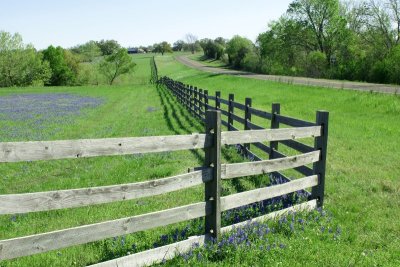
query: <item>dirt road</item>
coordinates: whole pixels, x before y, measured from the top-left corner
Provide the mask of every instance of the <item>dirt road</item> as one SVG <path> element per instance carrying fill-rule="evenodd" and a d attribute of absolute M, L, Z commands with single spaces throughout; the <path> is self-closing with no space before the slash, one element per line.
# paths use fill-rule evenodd
<path fill-rule="evenodd" d="M 239 71 L 221 68 L 207 66 L 197 61 L 192 60 L 184 55 L 176 56 L 176 60 L 187 66 L 193 68 L 203 71 L 217 74 L 234 75 L 240 77 L 263 80 L 266 80 L 292 84 L 315 86 L 331 88 L 354 90 L 365 91 L 370 91 L 382 93 L 392 93 L 390 94 L 399 93 L 400 95 L 400 86 L 380 84 L 353 82 L 336 80 L 320 79 L 297 77 L 285 76 L 267 75 L 250 73 L 250 72 Z"/>

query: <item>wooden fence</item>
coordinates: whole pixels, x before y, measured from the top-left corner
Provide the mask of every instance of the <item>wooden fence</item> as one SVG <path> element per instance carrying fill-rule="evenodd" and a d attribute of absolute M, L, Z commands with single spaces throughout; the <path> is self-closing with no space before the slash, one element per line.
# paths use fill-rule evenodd
<path fill-rule="evenodd" d="M 154 56 L 153 56 L 150 61 L 151 77 L 150 81 L 152 84 L 156 84 L 158 80 L 158 72 L 157 65 L 156 65 Z"/>
<path fill-rule="evenodd" d="M 205 165 L 192 172 L 171 177 L 136 183 L 87 188 L 19 194 L 0 195 L 0 214 L 28 213 L 78 207 L 129 200 L 158 195 L 203 184 L 205 185 L 205 201 L 156 212 L 50 232 L 15 238 L 0 241 L 0 260 L 10 259 L 26 256 L 128 234 L 202 217 L 205 217 L 205 233 L 180 242 L 97 264 L 99 266 L 139 266 L 172 258 L 178 252 L 184 252 L 190 249 L 194 243 L 202 244 L 210 238 L 218 238 L 222 232 L 230 230 L 233 226 L 221 228 L 221 212 L 311 187 L 313 192 L 308 202 L 254 219 L 263 220 L 293 210 L 315 208 L 323 188 L 324 167 L 325 163 L 326 146 L 318 146 L 326 143 L 326 126 L 319 124 L 293 128 L 233 131 L 221 132 L 221 112 L 209 109 L 205 113 L 205 133 L 188 135 L 143 137 L 53 141 L 23 142 L 8 142 L 0 143 L 0 163 L 15 162 L 118 155 L 197 149 L 205 149 Z M 221 164 L 221 146 L 242 143 L 294 141 L 296 138 L 316 137 L 316 146 L 299 155 L 262 161 L 233 164 Z M 282 184 L 221 197 L 221 184 L 223 180 L 296 168 L 313 163 L 315 168 L 305 177 Z"/>
<path fill-rule="evenodd" d="M 235 95 L 230 93 L 228 99 L 223 99 L 220 92 L 216 91 L 215 96 L 208 95 L 208 90 L 203 90 L 193 86 L 184 84 L 166 77 L 162 77 L 158 82 L 161 85 L 165 86 L 190 113 L 195 117 L 205 122 L 205 115 L 208 110 L 219 110 L 225 119 L 221 120 L 222 125 L 226 127 L 228 131 L 237 132 L 238 128 L 234 127 L 234 122 L 241 124 L 244 130 L 265 130 L 265 128 L 252 122 L 252 118 L 256 116 L 262 119 L 269 120 L 270 129 L 278 129 L 283 125 L 301 128 L 304 132 L 308 129 L 314 129 L 315 126 L 321 127 L 322 135 L 318 136 L 314 139 L 314 147 L 289 138 L 269 141 L 269 147 L 260 141 L 254 142 L 252 145 L 267 155 L 267 159 L 271 159 L 287 158 L 287 156 L 278 150 L 278 144 L 282 144 L 289 148 L 301 153 L 309 153 L 313 151 L 320 151 L 320 159 L 317 163 L 313 164 L 313 168 L 301 165 L 293 169 L 302 175 L 309 176 L 316 174 L 319 176 L 319 185 L 313 188 L 312 194 L 312 198 L 318 200 L 318 207 L 323 206 L 324 195 L 325 173 L 327 150 L 329 113 L 325 111 L 316 111 L 316 122 L 310 122 L 282 115 L 280 112 L 280 104 L 276 103 L 272 104 L 272 110 L 268 112 L 261 110 L 252 107 L 252 98 L 246 98 L 243 104 L 235 101 Z M 253 161 L 263 161 L 262 157 L 256 154 L 250 148 L 250 142 L 240 142 L 239 137 L 235 143 L 240 145 L 242 153 L 248 158 Z M 273 176 L 285 181 L 290 181 L 290 179 L 278 171 L 267 171 L 272 172 Z M 241 110 L 242 116 L 238 116 L 237 110 Z M 285 131 L 286 127 L 281 130 Z"/>

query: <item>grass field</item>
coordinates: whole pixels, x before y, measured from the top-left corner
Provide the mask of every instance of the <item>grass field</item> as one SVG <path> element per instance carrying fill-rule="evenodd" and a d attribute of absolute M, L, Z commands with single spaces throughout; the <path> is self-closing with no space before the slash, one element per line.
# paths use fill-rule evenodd
<path fill-rule="evenodd" d="M 208 90 L 213 94 L 216 89 L 221 91 L 223 98 L 227 99 L 228 93 L 234 93 L 236 101 L 244 103 L 244 97 L 253 97 L 253 106 L 269 111 L 272 102 L 281 102 L 281 113 L 295 117 L 313 121 L 317 110 L 328 110 L 330 114 L 330 128 L 326 188 L 326 208 L 343 228 L 343 234 L 339 242 L 334 243 L 319 239 L 314 235 L 291 238 L 289 247 L 284 255 L 272 256 L 274 265 L 300 264 L 349 266 L 400 266 L 400 168 L 400 96 L 300 86 L 246 79 L 238 77 L 206 73 L 191 69 L 178 63 L 171 56 L 157 57 L 157 62 L 160 74 Z M 269 126 L 268 122 L 256 121 L 261 125 Z M 252 263 L 244 260 L 248 266 Z M 301 238 L 309 240 L 301 242 Z"/>
<path fill-rule="evenodd" d="M 96 107 L 83 109 L 78 113 L 55 114 L 47 116 L 50 111 L 42 112 L 39 105 L 30 105 L 31 110 L 20 111 L 35 114 L 32 118 L 21 117 L 21 121 L 9 116 L 18 112 L 12 109 L 3 113 L 0 122 L 0 140 L 5 141 L 48 140 L 90 138 L 141 136 L 182 134 L 201 131 L 203 128 L 180 109 L 167 102 L 168 98 L 160 99 L 162 93 L 148 83 L 150 78 L 149 63 L 150 56 L 136 56 L 135 61 L 138 65 L 131 85 L 117 86 L 46 88 L 16 88 L 0 90 L 0 99 L 12 95 L 21 94 L 26 95 L 24 100 L 26 105 L 32 95 L 43 94 L 47 97 L 51 94 L 59 96 L 59 108 L 71 103 L 68 96 L 72 95 L 98 101 Z M 108 185 L 154 179 L 187 172 L 187 168 L 198 166 L 203 155 L 202 151 L 184 151 L 178 152 L 143 155 L 105 157 L 20 163 L 0 164 L 0 193 L 20 193 Z M 8 216 L 0 216 L 0 239 L 4 239 L 61 229 L 149 212 L 177 206 L 203 200 L 202 187 L 150 198 L 82 208 Z M 89 244 L 10 261 L 0 262 L 0 266 L 66 266 L 77 265 L 82 266 L 109 258 L 114 249 L 110 240 Z M 126 247 L 136 244 L 137 249 L 152 248 L 158 237 L 170 228 L 165 228 L 126 237 Z"/>
<path fill-rule="evenodd" d="M 253 105 L 268 110 L 272 102 L 281 102 L 283 113 L 312 121 L 316 109 L 328 109 L 331 113 L 326 205 L 327 214 L 318 212 L 294 217 L 288 221 L 270 222 L 267 227 L 249 227 L 245 234 L 236 232 L 235 238 L 241 235 L 241 245 L 218 247 L 219 243 L 204 250 L 199 248 L 191 255 L 184 255 L 166 263 L 171 266 L 184 265 L 232 266 L 299 265 L 345 265 L 400 266 L 399 183 L 399 127 L 400 97 L 303 87 L 203 73 L 189 69 L 176 62 L 169 56 L 156 58 L 161 74 L 211 90 L 220 89 L 224 97 L 229 92 L 235 93 L 237 101 L 243 101 L 246 96 L 253 96 Z M 182 134 L 203 131 L 203 126 L 195 120 L 164 90 L 149 84 L 150 76 L 149 62 L 151 55 L 134 56 L 137 67 L 133 77 L 124 77 L 117 86 L 70 87 L 56 88 L 16 88 L 0 90 L 0 137 L 2 141 L 49 140 Z M 32 192 L 106 185 L 149 180 L 187 172 L 187 168 L 201 165 L 204 153 L 200 150 L 146 155 L 119 156 L 5 164 L 0 164 L 0 194 Z M 203 187 L 194 188 L 150 198 L 73 209 L 6 216 L 0 216 L 0 239 L 4 239 L 39 233 L 130 216 L 178 206 L 203 200 Z M 201 233 L 200 221 L 195 221 L 46 253 L 8 261 L 0 262 L 0 266 L 82 266 L 140 251 L 175 240 L 178 231 L 182 237 Z M 244 178 L 224 185 L 223 195 L 251 188 L 255 185 Z M 233 149 L 223 149 L 224 161 L 241 161 Z M 224 225 L 230 221 L 228 214 L 224 214 Z M 266 185 L 268 181 L 255 180 L 260 184 Z M 265 234 L 258 235 L 261 228 Z M 20 103 L 14 106 L 9 103 Z"/>

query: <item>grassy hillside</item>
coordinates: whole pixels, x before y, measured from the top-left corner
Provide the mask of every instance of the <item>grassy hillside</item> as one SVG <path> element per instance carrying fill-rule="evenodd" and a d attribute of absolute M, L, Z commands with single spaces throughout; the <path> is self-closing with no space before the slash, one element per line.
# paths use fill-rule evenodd
<path fill-rule="evenodd" d="M 340 242 L 333 244 L 311 236 L 303 236 L 310 241 L 297 244 L 298 238 L 291 238 L 292 242 L 287 251 L 273 260 L 274 265 L 280 262 L 284 265 L 313 262 L 317 265 L 357 265 L 398 266 L 400 262 L 400 183 L 400 97 L 395 95 L 385 95 L 362 92 L 339 90 L 294 85 L 247 79 L 238 77 L 206 73 L 191 69 L 178 63 L 171 56 L 157 57 L 157 62 L 160 74 L 208 90 L 213 94 L 216 89 L 221 91 L 222 97 L 227 99 L 228 93 L 234 93 L 236 101 L 244 103 L 244 97 L 253 97 L 253 106 L 269 111 L 273 102 L 281 102 L 281 113 L 310 121 L 315 120 L 315 110 L 328 110 L 330 114 L 330 134 L 329 141 L 325 207 L 342 226 L 343 234 Z M 267 121 L 257 120 L 257 124 L 269 126 Z M 304 255 L 310 256 L 310 262 Z"/>

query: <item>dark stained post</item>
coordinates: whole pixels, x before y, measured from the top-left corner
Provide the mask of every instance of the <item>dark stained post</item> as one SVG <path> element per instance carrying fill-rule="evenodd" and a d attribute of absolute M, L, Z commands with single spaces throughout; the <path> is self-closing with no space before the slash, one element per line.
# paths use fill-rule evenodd
<path fill-rule="evenodd" d="M 204 99 L 205 113 L 208 109 L 208 90 L 204 90 Z"/>
<path fill-rule="evenodd" d="M 272 108 L 271 115 L 272 113 L 271 124 L 271 129 L 278 129 L 279 127 L 279 122 L 276 117 L 276 114 L 280 114 L 280 104 L 278 103 L 274 103 L 272 104 Z M 270 144 L 270 150 L 269 159 L 274 159 L 275 156 L 273 152 L 278 150 L 278 142 L 276 141 L 271 141 Z"/>
<path fill-rule="evenodd" d="M 201 114 L 204 112 L 203 105 L 204 107 L 203 102 L 203 90 L 201 89 L 199 89 L 199 110 L 200 118 L 203 119 L 203 115 Z"/>
<path fill-rule="evenodd" d="M 199 117 L 200 117 L 199 111 L 198 98 L 198 88 L 196 87 L 194 87 L 194 91 L 193 104 L 193 108 L 194 116 Z"/>
<path fill-rule="evenodd" d="M 245 101 L 245 119 L 244 130 L 250 130 L 250 128 L 248 124 L 248 122 L 251 122 L 251 113 L 249 109 L 252 105 L 252 99 L 250 98 L 246 98 Z M 244 144 L 245 151 L 245 155 L 248 156 L 248 153 L 246 152 L 250 151 L 250 144 Z"/>
<path fill-rule="evenodd" d="M 216 110 L 220 110 L 220 101 L 221 93 L 220 91 L 216 91 L 215 96 L 216 100 L 215 98 L 215 106 Z"/>
<path fill-rule="evenodd" d="M 319 184 L 312 188 L 312 199 L 318 199 L 318 207 L 322 207 L 324 200 L 325 179 L 326 167 L 327 150 L 328 142 L 328 130 L 329 112 L 325 111 L 317 111 L 316 116 L 316 124 L 321 126 L 321 136 L 315 138 L 314 145 L 315 150 L 320 150 L 320 161 L 313 163 L 313 171 L 315 175 L 318 175 L 319 180 Z"/>
<path fill-rule="evenodd" d="M 205 234 L 211 234 L 212 238 L 217 238 L 220 236 L 221 226 L 221 208 L 220 203 L 221 181 L 221 115 L 220 111 L 213 111 L 211 110 L 206 112 L 206 134 L 212 134 L 213 146 L 205 149 L 205 167 L 213 167 L 213 180 L 205 183 L 205 201 L 211 203 L 211 214 L 205 217 Z"/>
<path fill-rule="evenodd" d="M 234 113 L 234 104 L 233 106 L 234 98 L 234 94 L 229 94 L 229 98 L 228 115 L 228 131 L 230 131 L 232 130 L 233 122 L 232 114 Z"/>
<path fill-rule="evenodd" d="M 189 112 L 191 115 L 195 115 L 193 113 L 193 87 L 191 86 L 189 86 L 188 99 L 188 106 Z"/>

